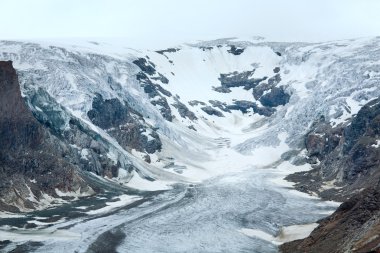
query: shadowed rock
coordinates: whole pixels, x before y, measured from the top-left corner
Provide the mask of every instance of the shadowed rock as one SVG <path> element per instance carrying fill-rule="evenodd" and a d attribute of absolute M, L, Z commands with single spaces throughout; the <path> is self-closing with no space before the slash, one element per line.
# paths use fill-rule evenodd
<path fill-rule="evenodd" d="M 164 84 L 168 84 L 169 80 L 165 76 L 160 73 L 156 73 L 155 66 L 152 62 L 148 61 L 144 58 L 140 58 L 132 62 L 136 65 L 141 69 L 141 72 L 137 73 L 136 78 L 144 89 L 144 92 L 148 94 L 150 101 L 152 105 L 157 106 L 162 116 L 168 121 L 172 121 L 173 117 L 171 111 L 171 109 L 168 103 L 166 98 L 164 96 L 170 97 L 173 95 L 159 84 L 152 82 L 155 81 L 159 81 Z"/>
<path fill-rule="evenodd" d="M 228 52 L 235 55 L 239 55 L 243 53 L 244 52 L 244 48 L 238 48 L 234 45 L 231 45 L 229 50 L 227 50 Z"/>
<path fill-rule="evenodd" d="M 280 247 L 282 252 L 287 253 L 302 253 L 306 252 L 311 253 L 329 252 L 331 253 L 352 252 L 356 253 L 373 252 L 380 252 L 380 220 L 379 216 L 380 206 L 380 186 L 375 186 L 357 194 L 344 203 L 330 216 L 320 221 L 320 225 L 312 232 L 310 236 L 304 239 L 291 242 L 285 244 Z"/>
<path fill-rule="evenodd" d="M 205 112 L 210 115 L 214 115 L 220 117 L 224 117 L 223 113 L 218 110 L 217 110 L 210 106 L 204 106 L 206 107 L 201 107 L 201 109 Z"/>
<path fill-rule="evenodd" d="M 191 120 L 197 120 L 197 118 L 194 113 L 187 108 L 185 104 L 181 103 L 178 98 L 175 98 L 175 102 L 176 103 L 172 104 L 178 111 L 181 117 L 190 119 Z"/>
<path fill-rule="evenodd" d="M 0 176 L 2 179 L 0 182 L 0 210 L 16 211 L 27 208 L 33 209 L 35 204 L 29 200 L 33 196 L 37 199 L 42 198 L 42 192 L 57 197 L 55 190 L 58 189 L 64 192 L 69 191 L 76 191 L 80 189 L 85 191 L 89 189 L 75 166 L 64 159 L 65 153 L 62 142 L 50 134 L 48 130 L 35 119 L 33 115 L 26 106 L 21 94 L 16 72 L 11 62 L 0 62 Z"/>
<path fill-rule="evenodd" d="M 281 250 L 286 253 L 311 252 L 329 252 L 333 253 L 346 252 L 380 252 L 380 148 L 378 144 L 380 129 L 380 99 L 375 99 L 361 108 L 358 113 L 350 121 L 333 128 L 323 117 L 318 121 L 314 123 L 310 132 L 305 139 L 305 145 L 308 152 L 309 162 L 313 164 L 314 170 L 298 173 L 288 176 L 288 180 L 296 182 L 296 188 L 305 192 L 315 192 L 325 199 L 345 201 L 334 214 L 321 221 L 319 226 L 307 238 L 282 245 Z M 325 189 L 321 187 L 327 182 L 333 182 L 332 189 Z"/>
<path fill-rule="evenodd" d="M 125 103 L 120 102 L 117 98 L 103 100 L 105 99 L 99 94 L 93 99 L 92 108 L 88 113 L 88 116 L 93 123 L 105 130 L 118 141 L 119 144 L 127 150 L 135 149 L 141 152 L 153 153 L 162 149 L 161 148 L 162 144 L 157 133 L 144 123 L 144 118 Z"/>
<path fill-rule="evenodd" d="M 283 86 L 279 87 L 275 87 L 270 90 L 271 91 L 265 94 L 260 98 L 260 102 L 261 102 L 263 106 L 272 107 L 276 107 L 280 105 L 284 105 L 288 103 L 290 98 L 290 94 L 286 93 Z"/>

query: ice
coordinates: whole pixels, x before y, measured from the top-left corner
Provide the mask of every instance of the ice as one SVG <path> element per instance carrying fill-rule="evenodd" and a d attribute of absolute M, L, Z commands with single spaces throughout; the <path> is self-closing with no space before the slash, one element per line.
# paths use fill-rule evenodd
<path fill-rule="evenodd" d="M 75 240 L 79 240 L 81 235 L 63 230 L 41 229 L 37 231 L 29 230 L 21 230 L 16 232 L 0 230 L 0 238 L 3 240 L 9 240 L 15 242 L 35 241 L 56 240 L 60 240 L 69 241 L 74 239 Z"/>
<path fill-rule="evenodd" d="M 317 197 L 293 190 L 293 184 L 283 179 L 291 173 L 312 169 L 309 165 L 295 166 L 289 161 L 284 161 L 283 154 L 289 151 L 298 153 L 299 158 L 306 156 L 302 143 L 313 122 L 323 117 L 333 125 L 341 124 L 358 112 L 362 105 L 380 95 L 378 70 L 380 66 L 379 38 L 307 44 L 303 43 L 278 43 L 252 39 L 245 41 L 232 38 L 179 46 L 179 51 L 163 55 L 153 51 L 128 49 L 126 43 L 101 41 L 46 41 L 34 43 L 22 42 L 0 42 L 0 59 L 12 60 L 19 74 L 23 96 L 33 94 L 40 88 L 48 92 L 67 112 L 67 124 L 71 117 L 78 119 L 84 126 L 98 134 L 100 139 L 108 148 L 107 156 L 116 164 L 120 164 L 118 177 L 110 179 L 92 175 L 104 185 L 118 184 L 123 190 L 132 192 L 119 195 L 117 201 L 109 201 L 108 196 L 93 197 L 97 201 L 105 201 L 105 206 L 89 211 L 91 218 L 78 217 L 53 224 L 50 231 L 40 230 L 35 234 L 19 229 L 14 231 L 1 227 L 3 237 L 18 242 L 33 240 L 44 242 L 39 252 L 85 252 L 92 246 L 117 232 L 122 235 L 117 248 L 119 252 L 190 252 L 258 252 L 277 252 L 277 244 L 307 236 L 315 226 L 314 222 L 334 211 L 339 203 L 322 201 Z M 156 128 L 163 145 L 162 150 L 151 155 L 151 164 L 143 161 L 145 153 L 125 150 L 112 136 L 92 123 L 87 116 L 97 93 L 108 99 L 115 98 L 126 101 L 145 118 L 150 125 Z M 210 116 L 201 110 L 199 106 L 190 106 L 188 101 L 199 100 L 208 104 L 210 99 L 230 103 L 236 100 L 254 101 L 252 92 L 239 88 L 231 88 L 231 93 L 218 93 L 211 88 L 220 85 L 220 74 L 256 70 L 251 78 L 272 77 L 274 67 L 280 67 L 281 83 L 291 95 L 289 103 L 278 107 L 271 117 L 237 111 L 223 112 L 225 117 Z M 156 65 L 156 71 L 169 79 L 169 84 L 153 81 L 176 96 L 198 117 L 196 121 L 181 118 L 177 109 L 172 105 L 175 101 L 173 97 L 167 98 L 175 119 L 171 122 L 165 121 L 135 78 L 140 69 L 131 61 L 146 56 Z M 39 200 L 41 209 L 68 202 L 45 194 Z M 231 43 L 245 50 L 240 56 L 228 53 Z M 80 191 L 64 193 L 56 190 L 60 197 L 80 197 Z M 87 203 L 73 208 L 81 213 L 93 207 Z M 84 160 L 89 154 L 89 150 L 77 148 Z M 324 185 L 325 190 L 336 187 L 332 181 Z M 194 126 L 197 131 L 189 130 L 188 125 Z M 149 139 L 151 131 L 143 132 Z M 379 148 L 379 141 L 372 146 Z M 41 112 L 41 106 L 33 109 Z M 11 218 L 7 213 L 0 216 Z M 202 50 L 210 45 L 214 48 Z M 281 58 L 276 52 L 281 51 Z"/>
<path fill-rule="evenodd" d="M 110 202 L 106 202 L 106 205 L 108 206 L 99 209 L 86 212 L 87 214 L 91 215 L 95 215 L 107 213 L 113 210 L 130 204 L 140 199 L 141 199 L 141 197 L 130 195 L 122 195 L 114 198 L 119 200 L 118 201 Z"/>
<path fill-rule="evenodd" d="M 316 223 L 312 223 L 310 224 L 289 226 L 281 228 L 280 233 L 279 235 L 275 237 L 270 234 L 264 232 L 260 230 L 254 229 L 249 229 L 243 228 L 238 231 L 250 237 L 255 237 L 272 243 L 278 245 L 280 245 L 286 242 L 302 239 L 310 235 L 310 233 L 319 225 Z"/>
<path fill-rule="evenodd" d="M 166 190 L 172 188 L 168 185 L 175 182 L 166 182 L 158 180 L 159 181 L 153 181 L 145 180 L 140 177 L 138 173 L 135 173 L 130 181 L 128 181 L 128 186 L 139 190 L 149 191 Z"/>
<path fill-rule="evenodd" d="M 310 235 L 310 233 L 320 224 L 316 223 L 312 223 L 310 224 L 306 224 L 287 226 L 282 228 L 278 237 L 277 235 L 277 237 L 282 243 L 287 242 L 295 240 L 302 239 Z"/>

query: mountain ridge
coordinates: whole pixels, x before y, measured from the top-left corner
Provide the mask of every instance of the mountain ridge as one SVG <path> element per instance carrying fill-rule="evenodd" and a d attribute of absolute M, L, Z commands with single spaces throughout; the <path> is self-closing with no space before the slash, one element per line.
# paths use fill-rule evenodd
<path fill-rule="evenodd" d="M 117 184 L 126 191 L 154 191 L 171 189 L 176 183 L 194 184 L 229 173 L 237 173 L 250 169 L 286 167 L 286 175 L 300 170 L 311 169 L 312 157 L 318 150 L 320 129 L 312 136 L 313 124 L 323 118 L 321 129 L 337 128 L 348 123 L 369 100 L 380 96 L 380 90 L 375 88 L 380 78 L 377 68 L 380 63 L 375 61 L 380 57 L 379 38 L 320 43 L 298 43 L 252 42 L 233 40 L 217 40 L 156 51 L 113 48 L 103 44 L 94 44 L 62 47 L 54 45 L 4 41 L 0 42 L 0 59 L 9 59 L 13 61 L 20 79 L 21 91 L 27 105 L 36 119 L 64 149 L 64 159 L 92 178 L 108 180 L 109 184 Z M 79 188 L 71 189 L 58 188 L 51 194 L 56 198 L 77 192 Z M 305 136 L 309 136 L 310 140 L 305 142 Z M 331 148 L 335 145 L 332 137 Z M 341 180 L 338 185 L 347 183 Z"/>

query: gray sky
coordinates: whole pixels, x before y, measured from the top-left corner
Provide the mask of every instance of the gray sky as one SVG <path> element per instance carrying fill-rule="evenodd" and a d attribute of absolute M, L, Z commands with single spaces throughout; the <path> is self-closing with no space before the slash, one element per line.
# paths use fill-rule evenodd
<path fill-rule="evenodd" d="M 123 37 L 131 41 L 131 47 L 139 44 L 143 46 L 162 45 L 174 45 L 180 42 L 228 37 L 252 36 L 256 35 L 279 41 L 320 41 L 380 35 L 380 0 L 17 0 L 16 0 L 0 0 L 0 39 L 24 39 L 90 37 L 95 38 Z"/>

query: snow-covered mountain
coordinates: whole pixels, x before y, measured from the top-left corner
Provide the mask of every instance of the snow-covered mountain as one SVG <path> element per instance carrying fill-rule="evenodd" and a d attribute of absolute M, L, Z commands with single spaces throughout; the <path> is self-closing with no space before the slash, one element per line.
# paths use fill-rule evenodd
<path fill-rule="evenodd" d="M 312 125 L 322 117 L 333 126 L 343 124 L 359 111 L 362 106 L 380 95 L 378 84 L 380 80 L 380 37 L 320 43 L 290 43 L 264 42 L 260 40 L 242 41 L 238 39 L 225 39 L 181 45 L 158 51 L 131 49 L 121 43 L 115 45 L 104 42 L 22 42 L 0 41 L 0 60 L 11 60 L 18 74 L 23 97 L 36 118 L 55 136 L 67 145 L 67 159 L 81 170 L 91 172 L 87 177 L 139 191 L 149 191 L 169 189 L 178 183 L 193 184 L 231 173 L 238 173 L 248 169 L 279 168 L 279 179 L 293 172 L 310 169 L 305 150 L 304 138 Z M 39 208 L 43 198 L 30 191 L 30 195 L 9 200 L 6 204 L 24 211 Z M 51 194 L 50 202 L 64 196 L 87 195 L 79 188 L 61 187 Z M 40 185 L 37 179 L 30 178 L 27 185 Z"/>
<path fill-rule="evenodd" d="M 149 136 L 150 131 L 157 131 L 163 142 L 162 151 L 153 153 L 150 167 L 159 168 L 160 173 L 167 164 L 164 155 L 173 156 L 175 164 L 191 167 L 178 173 L 172 170 L 171 174 L 187 175 L 192 170 L 211 170 L 191 158 L 193 165 L 188 164 L 185 157 L 176 157 L 172 149 L 186 150 L 186 155 L 193 154 L 205 158 L 210 155 L 203 145 L 214 146 L 212 138 L 223 138 L 232 149 L 244 154 L 252 154 L 255 148 L 262 146 L 278 146 L 281 142 L 281 135 L 291 149 L 298 149 L 300 139 L 314 120 L 322 115 L 335 124 L 342 122 L 357 112 L 362 105 L 380 94 L 377 88 L 379 60 L 378 38 L 315 44 L 273 43 L 240 41 L 235 39 L 219 40 L 181 46 L 160 51 L 136 51 L 123 47 L 115 47 L 89 42 L 80 46 L 73 45 L 57 46 L 44 44 L 1 41 L 1 59 L 12 61 L 20 77 L 22 91 L 34 113 L 41 117 L 54 110 L 52 102 L 62 110 L 62 122 L 52 122 L 57 129 L 64 129 L 68 126 L 70 118 L 78 119 L 94 131 L 100 133 L 114 149 L 109 155 L 117 161 L 119 156 L 126 155 L 142 171 L 146 170 L 137 158 L 148 153 L 145 149 L 132 147 L 126 152 L 117 145 L 109 125 L 102 129 L 89 115 L 97 95 L 102 96 L 102 102 L 115 99 L 133 109 L 145 118 L 145 134 Z M 46 93 L 52 101 L 38 101 L 39 93 Z M 165 175 L 151 175 L 158 178 Z"/>

